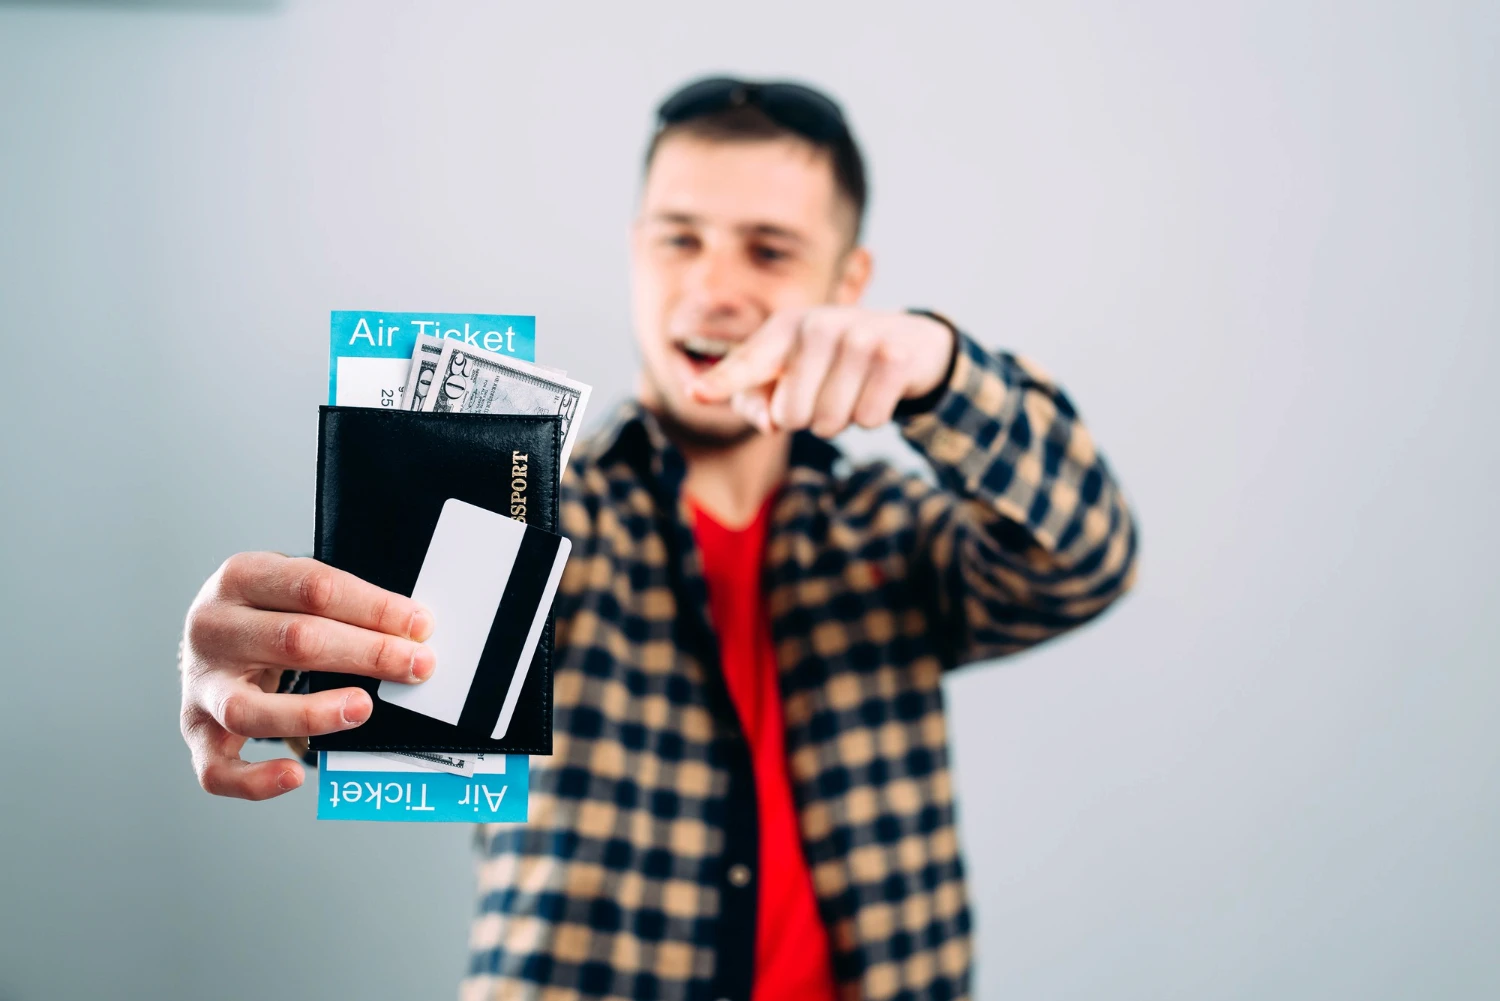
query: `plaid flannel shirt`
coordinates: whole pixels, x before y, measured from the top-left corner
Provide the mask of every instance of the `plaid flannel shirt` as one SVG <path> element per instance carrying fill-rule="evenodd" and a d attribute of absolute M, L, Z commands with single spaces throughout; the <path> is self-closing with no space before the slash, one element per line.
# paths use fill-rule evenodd
<path fill-rule="evenodd" d="M 971 940 L 940 683 L 944 669 L 1020 651 L 1087 621 L 1125 592 L 1133 576 L 1137 538 L 1126 501 L 1068 400 L 1037 367 L 959 336 L 950 379 L 930 410 L 897 418 L 904 438 L 930 460 L 938 485 L 877 462 L 847 469 L 833 446 L 804 432 L 794 436 L 790 469 L 773 506 L 764 577 L 784 704 L 786 752 L 804 847 L 842 996 L 872 999 L 961 998 L 969 993 Z M 574 546 L 557 598 L 554 754 L 533 759 L 528 823 L 480 827 L 479 911 L 463 998 L 749 999 L 753 969 L 757 880 L 727 879 L 731 867 L 757 864 L 756 794 L 749 753 L 719 670 L 704 584 L 681 490 L 684 461 L 650 413 L 632 402 L 576 450 L 563 482 L 559 522 Z"/>

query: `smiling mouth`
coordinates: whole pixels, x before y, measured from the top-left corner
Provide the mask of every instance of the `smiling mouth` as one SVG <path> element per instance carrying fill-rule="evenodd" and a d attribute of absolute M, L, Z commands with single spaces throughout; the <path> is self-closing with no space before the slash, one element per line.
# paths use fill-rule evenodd
<path fill-rule="evenodd" d="M 734 342 L 717 338 L 703 337 L 688 337 L 676 343 L 676 347 L 692 364 L 696 370 L 701 371 L 711 367 L 724 357 L 734 345 Z"/>

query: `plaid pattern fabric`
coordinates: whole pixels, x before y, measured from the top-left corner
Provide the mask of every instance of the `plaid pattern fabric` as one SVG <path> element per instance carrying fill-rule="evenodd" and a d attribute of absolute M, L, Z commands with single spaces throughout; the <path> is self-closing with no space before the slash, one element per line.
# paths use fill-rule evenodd
<path fill-rule="evenodd" d="M 1067 398 L 1035 366 L 962 337 L 948 387 L 931 411 L 899 419 L 904 437 L 930 460 L 938 486 L 876 462 L 847 470 L 833 447 L 804 433 L 794 437 L 792 468 L 773 507 L 765 575 L 784 702 L 788 763 L 808 862 L 844 997 L 875 999 L 967 997 L 972 947 L 939 682 L 944 669 L 1022 650 L 1091 619 L 1127 590 L 1135 569 L 1136 531 L 1122 495 Z M 742 887 L 726 877 L 733 863 L 755 864 L 754 778 L 735 714 L 720 677 L 705 590 L 681 492 L 683 461 L 651 415 L 633 402 L 576 452 L 563 484 L 561 525 L 574 547 L 558 596 L 554 755 L 533 760 L 529 823 L 481 827 L 480 900 L 462 998 L 748 998 L 753 960 L 755 880 Z"/>

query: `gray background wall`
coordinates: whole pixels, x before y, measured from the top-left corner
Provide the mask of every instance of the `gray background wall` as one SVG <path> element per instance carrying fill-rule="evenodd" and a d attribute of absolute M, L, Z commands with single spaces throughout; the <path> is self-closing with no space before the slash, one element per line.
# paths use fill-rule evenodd
<path fill-rule="evenodd" d="M 1500 216 L 1495 4 L 1437 3 L 630 4 L 203 2 L 0 6 L 0 314 L 6 376 L 0 400 L 0 712 L 0 999 L 448 997 L 463 967 L 472 866 L 466 828 L 314 824 L 311 790 L 257 806 L 202 795 L 176 730 L 175 645 L 186 603 L 223 556 L 240 549 L 310 547 L 315 408 L 323 392 L 329 308 L 519 311 L 540 316 L 541 359 L 593 381 L 602 404 L 628 392 L 634 354 L 626 311 L 626 231 L 652 102 L 678 80 L 707 68 L 808 76 L 844 97 L 874 165 L 875 306 L 940 306 L 990 343 L 1034 354 L 1070 387 L 1139 507 L 1145 554 L 1139 591 L 1099 626 L 1005 666 L 970 669 L 949 686 L 965 841 L 977 918 L 978 998 L 1476 998 L 1500 996 L 1500 789 L 1495 414 Z M 850 446 L 901 455 L 894 437 L 875 433 Z"/>

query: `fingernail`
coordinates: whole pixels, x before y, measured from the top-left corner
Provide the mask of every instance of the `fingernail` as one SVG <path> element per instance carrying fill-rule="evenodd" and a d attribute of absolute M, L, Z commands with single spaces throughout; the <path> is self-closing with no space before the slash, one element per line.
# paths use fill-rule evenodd
<path fill-rule="evenodd" d="M 362 692 L 356 692 L 345 696 L 341 709 L 341 715 L 346 726 L 353 726 L 361 724 L 369 718 L 373 707 L 369 697 Z"/>
<path fill-rule="evenodd" d="M 411 678 L 415 681 L 424 681 L 434 673 L 435 667 L 435 656 L 430 647 L 418 646 L 413 653 L 410 669 Z"/>
<path fill-rule="evenodd" d="M 279 774 L 277 781 L 278 787 L 285 792 L 299 787 L 302 783 L 302 776 L 294 769 L 286 769 Z"/>
<path fill-rule="evenodd" d="M 433 626 L 433 619 L 430 613 L 422 609 L 418 609 L 413 613 L 409 627 L 409 637 L 419 642 L 424 641 L 430 636 Z"/>

